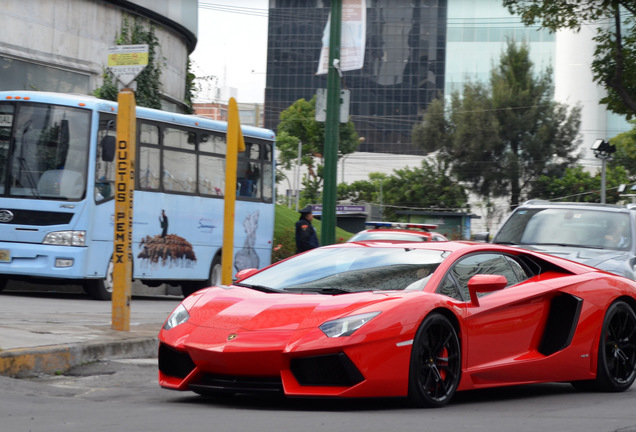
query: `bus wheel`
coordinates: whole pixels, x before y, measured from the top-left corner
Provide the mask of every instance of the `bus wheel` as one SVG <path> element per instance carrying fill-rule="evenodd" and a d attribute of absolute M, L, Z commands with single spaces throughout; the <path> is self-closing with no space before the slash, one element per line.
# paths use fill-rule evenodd
<path fill-rule="evenodd" d="M 181 283 L 181 287 L 183 296 L 186 297 L 199 290 L 204 288 L 221 284 L 221 276 L 222 272 L 221 263 L 221 255 L 216 255 L 213 260 L 211 266 L 209 277 L 206 281 L 185 281 Z"/>
<path fill-rule="evenodd" d="M 0 292 L 4 290 L 6 287 L 8 283 L 8 278 L 4 277 L 0 277 Z"/>
<path fill-rule="evenodd" d="M 105 278 L 103 279 L 95 279 L 87 280 L 84 284 L 84 289 L 90 297 L 96 300 L 111 300 L 113 289 L 113 271 L 114 265 L 112 259 L 110 259 Z"/>

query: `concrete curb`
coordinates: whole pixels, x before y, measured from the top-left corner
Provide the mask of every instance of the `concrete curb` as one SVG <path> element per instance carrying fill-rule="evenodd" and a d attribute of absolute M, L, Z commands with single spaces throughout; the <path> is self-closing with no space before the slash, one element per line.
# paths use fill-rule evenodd
<path fill-rule="evenodd" d="M 156 337 L 126 339 L 117 341 L 78 343 L 63 345 L 56 345 L 28 348 L 22 348 L 0 351 L 0 375 L 19 378 L 66 371 L 74 366 L 107 358 L 157 358 L 158 341 Z"/>

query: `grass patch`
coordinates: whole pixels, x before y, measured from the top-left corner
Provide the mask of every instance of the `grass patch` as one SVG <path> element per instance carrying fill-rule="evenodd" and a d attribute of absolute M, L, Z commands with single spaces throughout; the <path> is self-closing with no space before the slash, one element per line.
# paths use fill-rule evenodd
<path fill-rule="evenodd" d="M 282 205 L 276 204 L 275 211 L 274 243 L 272 253 L 272 263 L 288 257 L 295 254 L 296 250 L 295 239 L 295 223 L 299 220 L 300 214 L 294 210 Z M 344 242 L 354 234 L 337 227 L 336 228 L 336 242 Z M 319 240 L 321 237 L 321 221 L 314 219 L 312 223 L 316 230 Z"/>

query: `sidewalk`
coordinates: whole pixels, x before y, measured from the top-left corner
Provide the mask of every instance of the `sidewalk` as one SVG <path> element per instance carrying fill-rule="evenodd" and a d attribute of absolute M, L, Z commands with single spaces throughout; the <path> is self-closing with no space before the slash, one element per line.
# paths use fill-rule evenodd
<path fill-rule="evenodd" d="M 17 292 L 6 290 L 0 296 L 0 376 L 23 377 L 64 371 L 76 365 L 108 358 L 154 358 L 157 354 L 157 335 L 166 318 L 183 299 L 179 296 L 133 297 L 130 309 L 130 331 L 112 330 L 112 302 L 95 301 L 82 294 L 69 294 Z"/>

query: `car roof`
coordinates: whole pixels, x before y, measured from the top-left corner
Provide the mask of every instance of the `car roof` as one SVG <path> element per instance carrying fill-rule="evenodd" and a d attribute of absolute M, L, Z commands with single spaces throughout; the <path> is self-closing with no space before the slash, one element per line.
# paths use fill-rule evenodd
<path fill-rule="evenodd" d="M 555 202 L 544 200 L 529 200 L 520 205 L 517 209 L 526 208 L 560 208 L 564 209 L 566 208 L 577 209 L 598 210 L 618 212 L 628 212 L 636 210 L 636 204 L 619 205 L 615 204 L 590 203 L 586 202 Z"/>

